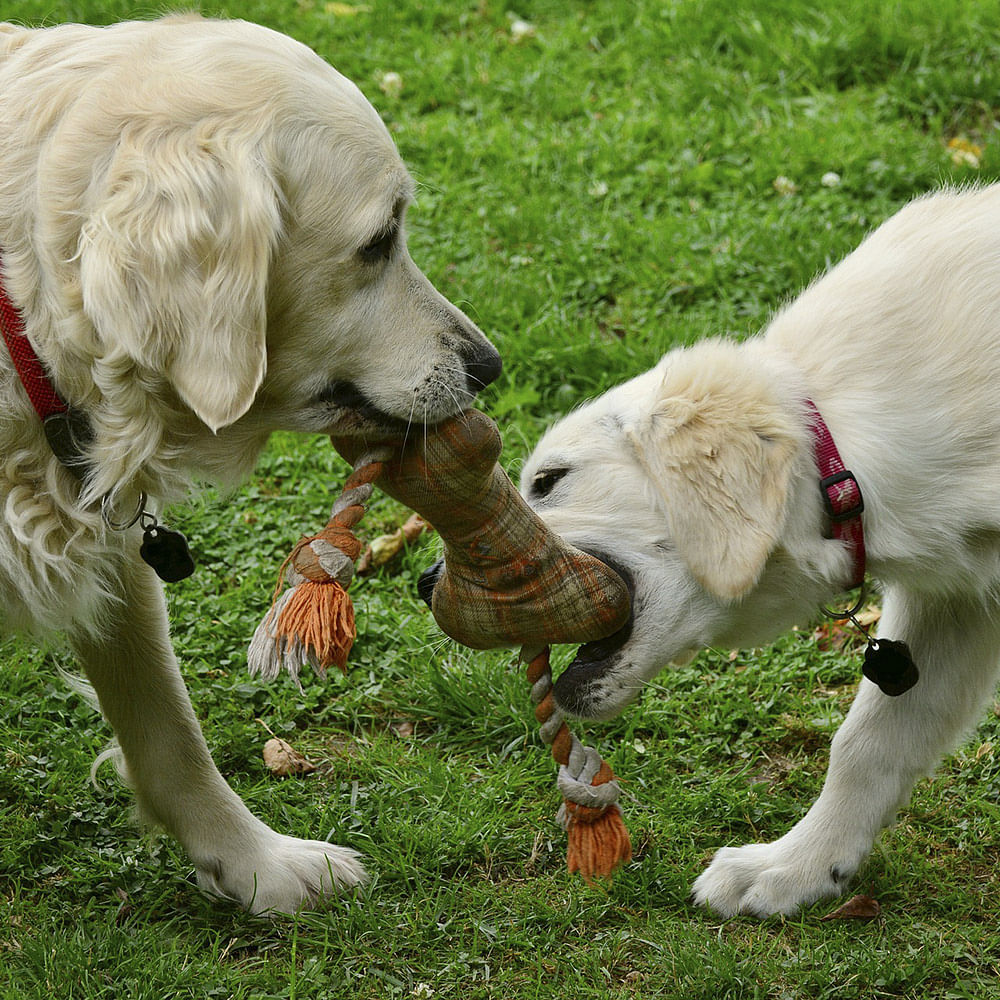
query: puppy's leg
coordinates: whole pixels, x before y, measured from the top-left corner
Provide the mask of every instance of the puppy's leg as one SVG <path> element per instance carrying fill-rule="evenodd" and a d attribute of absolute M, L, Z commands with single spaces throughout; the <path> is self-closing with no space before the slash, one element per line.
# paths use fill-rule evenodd
<path fill-rule="evenodd" d="M 100 637 L 77 634 L 72 639 L 77 656 L 99 698 L 102 710 L 118 737 L 132 785 L 144 814 L 177 838 L 195 862 L 199 883 L 210 891 L 236 901 L 255 912 L 273 911 L 290 912 L 331 892 L 358 884 L 366 876 L 355 852 L 328 843 L 302 840 L 277 834 L 250 812 L 217 771 L 195 716 L 169 640 L 165 603 L 160 585 L 149 568 L 137 561 L 124 565 L 122 604 L 114 605 Z"/>
<path fill-rule="evenodd" d="M 879 635 L 907 641 L 921 673 L 918 685 L 899 697 L 889 697 L 864 679 L 849 713 L 833 740 L 829 769 L 821 794 L 806 816 L 786 835 L 773 843 L 721 849 L 694 885 L 694 900 L 724 915 L 792 913 L 801 905 L 841 893 L 869 852 L 876 837 L 908 800 L 915 781 L 929 773 L 978 719 L 993 692 L 1000 653 L 1000 624 L 985 600 L 975 604 L 896 594 L 887 595 Z"/>

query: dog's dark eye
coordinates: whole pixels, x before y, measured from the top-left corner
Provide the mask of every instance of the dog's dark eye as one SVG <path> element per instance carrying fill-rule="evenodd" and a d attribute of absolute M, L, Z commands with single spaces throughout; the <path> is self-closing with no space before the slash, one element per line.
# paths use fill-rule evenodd
<path fill-rule="evenodd" d="M 388 259 L 391 255 L 395 246 L 398 229 L 394 226 L 388 230 L 377 235 L 374 239 L 359 250 L 359 256 L 367 263 L 375 263 Z"/>
<path fill-rule="evenodd" d="M 532 480 L 530 490 L 532 498 L 542 498 L 547 497 L 558 483 L 565 477 L 569 470 L 568 468 L 545 469 L 536 473 Z"/>

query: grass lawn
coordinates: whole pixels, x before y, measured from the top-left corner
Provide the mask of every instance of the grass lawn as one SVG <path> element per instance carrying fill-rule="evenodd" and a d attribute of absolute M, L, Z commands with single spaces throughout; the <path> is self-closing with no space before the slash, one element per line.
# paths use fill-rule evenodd
<path fill-rule="evenodd" d="M 8 642 L 0 727 L 0 1000 L 218 998 L 312 1000 L 535 998 L 1000 998 L 1000 905 L 995 877 L 1000 821 L 1000 708 L 915 796 L 859 875 L 857 888 L 879 899 L 883 914 L 871 923 L 821 920 L 832 907 L 821 903 L 793 919 L 723 921 L 690 905 L 689 886 L 718 846 L 780 836 L 805 810 L 821 787 L 829 739 L 847 711 L 861 667 L 855 652 L 823 648 L 808 625 L 764 650 L 708 651 L 688 667 L 665 673 L 619 721 L 576 730 L 604 753 L 624 780 L 636 859 L 607 886 L 592 888 L 566 875 L 552 764 L 537 738 L 525 682 L 508 653 L 474 654 L 445 641 L 415 596 L 415 577 L 436 552 L 430 540 L 353 588 L 361 632 L 347 676 L 265 685 L 246 676 L 245 646 L 268 601 L 278 565 L 300 532 L 320 528 L 347 469 L 323 440 L 276 436 L 253 483 L 234 496 L 202 498 L 176 513 L 201 563 L 195 578 L 169 588 L 176 645 L 218 766 L 257 813 L 286 833 L 330 838 L 363 851 L 373 878 L 368 889 L 321 912 L 271 923 L 207 902 L 194 887 L 188 862 L 173 842 L 141 831 L 129 815 L 130 797 L 106 768 L 93 788 L 87 775 L 109 732 L 57 675 L 72 664 L 64 652 Z M 258 20 L 307 42 L 360 85 L 382 114 L 421 187 L 410 217 L 410 251 L 434 282 L 476 319 L 505 355 L 505 376 L 481 401 L 503 432 L 511 472 L 555 415 L 652 364 L 667 347 L 716 333 L 741 337 L 759 330 L 773 310 L 911 197 L 941 184 L 995 179 L 1000 173 L 1000 6 L 991 0 L 842 0 L 837 9 L 801 0 L 509 0 L 232 1 L 203 11 Z M 114 0 L 13 0 L 0 13 L 34 24 L 152 15 L 155 5 Z M 320 765 L 307 778 L 270 778 L 260 756 L 270 728 Z M 397 525 L 406 512 L 380 497 L 362 525 L 370 537 Z"/>

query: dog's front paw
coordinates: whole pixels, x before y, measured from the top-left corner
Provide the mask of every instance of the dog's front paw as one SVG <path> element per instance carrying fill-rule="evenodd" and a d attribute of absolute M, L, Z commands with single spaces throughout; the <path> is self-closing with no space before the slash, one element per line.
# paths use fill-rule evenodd
<path fill-rule="evenodd" d="M 204 890 L 231 900 L 254 913 L 293 913 L 300 909 L 314 907 L 325 897 L 354 888 L 368 880 L 358 852 L 326 842 L 297 839 L 269 830 L 245 855 L 224 860 L 216 858 L 197 866 L 198 883 Z"/>
<path fill-rule="evenodd" d="M 693 895 L 695 902 L 727 917 L 743 914 L 764 917 L 774 914 L 792 915 L 800 907 L 823 898 L 842 894 L 861 860 L 822 858 L 813 852 L 793 849 L 780 840 L 770 844 L 757 844 L 719 850 L 706 871 L 694 882 Z"/>

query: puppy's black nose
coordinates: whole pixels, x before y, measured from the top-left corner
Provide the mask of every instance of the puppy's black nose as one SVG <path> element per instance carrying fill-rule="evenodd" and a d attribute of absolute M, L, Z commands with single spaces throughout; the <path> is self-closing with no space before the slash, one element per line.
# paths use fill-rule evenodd
<path fill-rule="evenodd" d="M 502 372 L 502 360 L 498 352 L 488 343 L 473 355 L 466 358 L 465 363 L 466 384 L 469 392 L 474 395 L 497 379 Z"/>
<path fill-rule="evenodd" d="M 417 588 L 418 596 L 431 608 L 434 589 L 443 570 L 444 566 L 444 561 L 442 558 L 423 571 L 418 579 Z"/>

